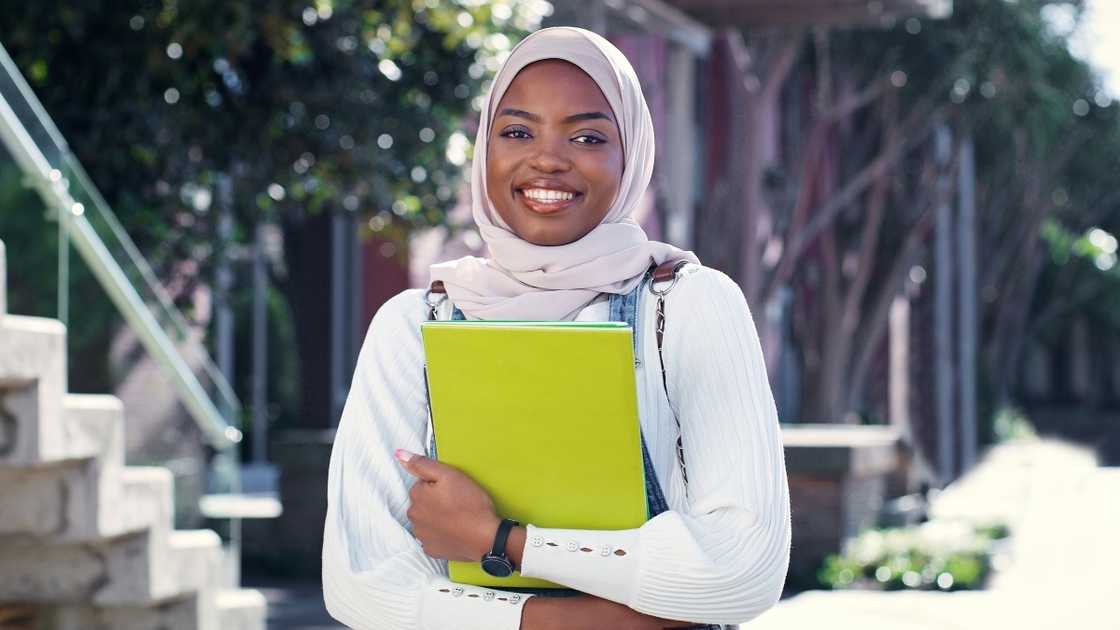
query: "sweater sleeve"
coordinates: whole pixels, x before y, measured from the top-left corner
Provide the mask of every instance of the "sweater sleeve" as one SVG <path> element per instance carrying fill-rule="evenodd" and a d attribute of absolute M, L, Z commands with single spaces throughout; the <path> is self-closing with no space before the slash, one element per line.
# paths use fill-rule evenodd
<path fill-rule="evenodd" d="M 406 516 L 412 479 L 391 456 L 395 447 L 423 453 L 427 424 L 426 400 L 422 379 L 423 352 L 417 324 L 424 307 L 416 291 L 406 291 L 387 302 L 374 317 L 362 348 L 333 446 L 328 475 L 328 506 L 324 530 L 322 578 L 326 607 L 333 617 L 352 628 L 384 630 L 518 630 L 526 596 L 449 582 L 445 562 L 428 557 L 413 536 Z"/>
<path fill-rule="evenodd" d="M 664 512 L 637 529 L 617 531 L 563 530 L 531 527 L 523 559 L 522 575 L 547 579 L 659 617 L 710 624 L 746 623 L 772 606 L 780 596 L 788 568 L 791 532 L 788 484 L 778 420 L 756 328 L 740 288 L 724 273 L 701 267 L 683 279 L 667 298 L 664 352 L 669 397 L 681 424 L 688 479 L 687 509 Z"/>

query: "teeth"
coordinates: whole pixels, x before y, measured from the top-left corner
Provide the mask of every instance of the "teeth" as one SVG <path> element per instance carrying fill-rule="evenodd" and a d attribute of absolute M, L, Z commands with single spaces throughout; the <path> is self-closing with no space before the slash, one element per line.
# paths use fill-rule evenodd
<path fill-rule="evenodd" d="M 526 189 L 522 191 L 525 196 L 538 201 L 550 202 L 570 200 L 574 198 L 574 193 L 545 189 Z"/>

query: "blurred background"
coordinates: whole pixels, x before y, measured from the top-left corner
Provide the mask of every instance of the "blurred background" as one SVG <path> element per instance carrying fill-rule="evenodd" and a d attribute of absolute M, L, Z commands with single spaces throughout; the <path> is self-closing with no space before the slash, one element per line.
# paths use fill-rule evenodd
<path fill-rule="evenodd" d="M 328 456 L 364 333 L 379 305 L 401 290 L 426 285 L 428 264 L 484 250 L 470 219 L 467 173 L 481 99 L 494 72 L 522 36 L 544 26 L 577 25 L 605 35 L 626 53 L 641 78 L 657 132 L 658 165 L 638 219 L 651 237 L 688 248 L 741 285 L 759 330 L 784 434 L 793 508 L 794 548 L 785 598 L 751 627 L 852 627 L 888 623 L 893 628 L 1110 626 L 1107 586 L 1120 563 L 1120 270 L 1116 269 L 1120 207 L 1120 6 L 1109 0 L 510 0 L 92 1 L 28 3 L 0 15 L 0 237 L 6 251 L 6 293 L 0 271 L 0 324 L 0 376 L 0 499 L 0 621 L 53 627 L 329 627 L 318 582 Z M 73 550 L 79 542 L 111 559 L 141 533 L 150 577 L 135 584 Z M 161 574 L 193 575 L 179 556 L 194 544 L 213 557 L 197 578 L 163 585 Z M 162 501 L 167 512 L 152 522 L 116 523 Z M 176 535 L 205 528 L 219 536 L 186 544 Z"/>

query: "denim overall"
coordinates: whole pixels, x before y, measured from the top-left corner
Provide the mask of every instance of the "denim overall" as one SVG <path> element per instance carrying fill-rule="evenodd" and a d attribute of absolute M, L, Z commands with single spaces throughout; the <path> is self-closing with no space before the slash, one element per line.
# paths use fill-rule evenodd
<path fill-rule="evenodd" d="M 637 320 L 640 296 L 652 279 L 652 268 L 631 292 L 625 295 L 609 294 L 609 314 L 608 321 L 625 322 L 631 327 L 634 346 L 635 367 L 641 366 L 641 349 L 638 345 L 641 335 Z M 669 510 L 666 499 L 653 467 L 643 434 L 641 437 L 641 447 L 646 484 L 646 494 L 649 519 Z M 550 589 L 504 588 L 503 590 L 549 597 L 570 597 L 583 595 L 583 593 L 572 589 Z M 460 321 L 466 318 L 457 306 L 453 306 L 451 319 Z M 436 449 L 433 435 L 428 443 L 429 457 L 436 458 Z M 716 625 L 699 625 L 691 627 L 706 630 L 721 630 L 724 626 Z"/>

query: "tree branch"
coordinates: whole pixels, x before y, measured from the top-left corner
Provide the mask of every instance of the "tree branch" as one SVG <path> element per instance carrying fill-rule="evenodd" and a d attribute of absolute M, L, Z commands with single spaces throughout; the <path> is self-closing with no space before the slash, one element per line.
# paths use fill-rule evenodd
<path fill-rule="evenodd" d="M 933 202 L 934 196 L 930 196 L 929 201 L 909 232 L 890 270 L 876 295 L 870 316 L 866 320 L 861 342 L 857 344 L 857 356 L 853 363 L 852 376 L 849 386 L 848 394 L 849 408 L 856 408 L 857 398 L 863 389 L 872 359 L 886 329 L 890 305 L 905 281 L 910 269 L 916 260 L 933 224 Z"/>
<path fill-rule="evenodd" d="M 843 119 L 862 109 L 887 93 L 888 81 L 881 79 L 871 83 L 860 92 L 850 95 L 830 109 L 824 112 L 822 117 L 832 123 Z"/>
<path fill-rule="evenodd" d="M 856 276 L 847 293 L 841 319 L 841 329 L 845 335 L 850 335 L 856 326 L 860 310 L 878 253 L 878 239 L 886 203 L 890 179 L 887 174 L 882 174 L 872 187 L 862 231 Z M 886 101 L 884 144 L 891 146 L 897 142 L 896 100 L 891 98 Z"/>
<path fill-rule="evenodd" d="M 919 132 L 908 128 L 925 117 L 913 115 L 899 131 L 902 141 L 886 148 L 870 163 L 866 166 L 839 191 L 820 207 L 805 227 L 793 234 L 792 241 L 785 247 L 775 271 L 762 296 L 764 302 L 769 299 L 780 284 L 787 282 L 794 263 L 803 254 L 805 249 L 820 232 L 831 223 L 842 210 L 920 142 L 924 140 L 932 128 L 932 121 L 938 114 L 929 114 L 929 119 Z M 937 112 L 944 111 L 940 107 Z"/>

